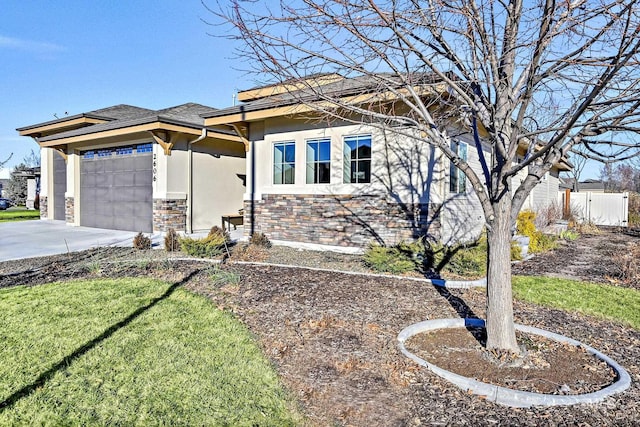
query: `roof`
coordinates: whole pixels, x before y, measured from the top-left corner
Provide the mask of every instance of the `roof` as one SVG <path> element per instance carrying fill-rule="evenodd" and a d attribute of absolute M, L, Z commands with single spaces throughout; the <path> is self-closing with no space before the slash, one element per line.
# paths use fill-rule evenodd
<path fill-rule="evenodd" d="M 121 129 L 138 125 L 159 122 L 178 125 L 195 129 L 202 129 L 204 126 L 204 121 L 201 115 L 215 110 L 211 107 L 195 103 L 187 103 L 176 106 L 159 110 L 153 110 L 125 105 L 118 105 L 83 114 L 101 117 L 108 117 L 109 121 L 66 131 L 39 138 L 38 142 L 46 142 L 61 139 L 86 135 L 112 130 Z M 33 127 L 43 126 L 43 124 L 33 125 Z"/>
<path fill-rule="evenodd" d="M 19 131 L 24 131 L 40 127 L 58 124 L 63 124 L 74 119 L 85 118 L 92 118 L 100 120 L 111 121 L 124 118 L 147 114 L 154 111 L 149 109 L 123 104 L 117 105 L 84 113 L 69 116 L 67 115 L 61 118 L 18 128 L 16 129 Z"/>
<path fill-rule="evenodd" d="M 316 83 L 313 77 L 298 81 L 283 82 L 282 85 L 289 85 L 295 89 L 287 92 L 277 91 L 272 95 L 262 97 L 253 101 L 247 102 L 231 107 L 212 111 L 201 116 L 205 119 L 255 111 L 266 109 L 291 105 L 319 100 L 325 95 L 329 97 L 344 97 L 352 95 L 371 94 L 379 93 L 380 84 L 369 75 L 348 78 L 344 77 Z M 432 84 L 441 82 L 440 77 L 432 74 L 421 73 L 413 75 L 416 84 Z M 402 84 L 398 74 L 382 73 L 378 75 L 380 79 L 396 80 L 399 88 Z M 269 85 L 250 89 L 243 92 L 254 92 L 276 85 Z"/>

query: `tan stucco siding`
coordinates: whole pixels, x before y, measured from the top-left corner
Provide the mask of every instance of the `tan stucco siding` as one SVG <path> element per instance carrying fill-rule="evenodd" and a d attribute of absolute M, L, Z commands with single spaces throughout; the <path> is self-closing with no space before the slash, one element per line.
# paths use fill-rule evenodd
<path fill-rule="evenodd" d="M 450 163 L 443 155 L 443 162 L 446 166 L 446 178 L 442 189 L 445 199 L 441 210 L 442 236 L 443 243 L 452 244 L 476 240 L 484 228 L 485 222 L 484 213 L 478 198 L 467 177 L 466 179 L 466 193 L 454 193 L 450 191 L 450 176 L 449 167 Z M 470 137 L 458 137 L 457 140 L 467 143 L 467 162 L 483 182 L 483 174 L 478 152 L 475 145 Z M 484 156 L 489 165 L 491 161 L 490 150 L 483 148 Z"/>
<path fill-rule="evenodd" d="M 348 124 L 332 124 L 331 128 L 324 123 L 312 123 L 301 121 L 286 120 L 281 118 L 270 120 L 265 123 L 264 138 L 253 142 L 255 163 L 255 197 L 260 198 L 261 194 L 307 194 L 330 195 L 360 194 L 377 195 L 396 202 L 425 203 L 429 202 L 436 203 L 440 201 L 439 192 L 431 191 L 437 187 L 442 173 L 439 162 L 434 161 L 434 149 L 430 146 L 407 137 L 394 135 L 369 126 Z M 354 184 L 344 183 L 344 137 L 356 135 L 372 135 L 372 165 L 371 182 Z M 331 142 L 331 164 L 330 183 L 321 184 L 307 183 L 306 171 L 307 163 L 306 147 L 307 141 L 315 138 L 329 138 Z M 295 158 L 295 184 L 273 184 L 273 156 L 274 144 L 282 142 L 294 142 L 296 147 Z M 247 168 L 251 169 L 251 153 L 247 158 Z M 254 132 L 254 135 L 261 136 L 261 132 Z"/>
<path fill-rule="evenodd" d="M 216 146 L 195 144 L 192 148 L 193 152 L 193 190 L 192 225 L 194 231 L 206 230 L 215 225 L 221 226 L 221 215 L 236 214 L 243 206 L 243 195 L 245 191 L 244 180 L 245 170 L 244 147 L 240 144 Z"/>

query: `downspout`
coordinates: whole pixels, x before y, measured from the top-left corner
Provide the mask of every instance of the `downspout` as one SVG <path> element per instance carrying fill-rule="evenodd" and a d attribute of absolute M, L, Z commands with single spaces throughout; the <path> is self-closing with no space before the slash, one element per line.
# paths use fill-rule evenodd
<path fill-rule="evenodd" d="M 192 234 L 193 232 L 192 222 L 193 208 L 192 196 L 193 192 L 193 164 L 192 149 L 192 145 L 206 138 L 207 136 L 207 129 L 203 127 L 201 136 L 192 141 L 188 141 L 187 145 L 188 147 L 188 174 L 187 203 L 187 207 L 186 230 L 188 234 Z"/>

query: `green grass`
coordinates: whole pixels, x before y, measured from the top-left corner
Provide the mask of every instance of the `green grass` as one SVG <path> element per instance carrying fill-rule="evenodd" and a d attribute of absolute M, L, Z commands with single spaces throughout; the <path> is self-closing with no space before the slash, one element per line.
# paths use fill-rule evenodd
<path fill-rule="evenodd" d="M 565 310 L 578 312 L 623 323 L 640 330 L 640 291 L 633 289 L 555 278 L 513 276 L 513 283 L 514 296 L 519 299 L 541 305 Z"/>
<path fill-rule="evenodd" d="M 7 210 L 0 211 L 0 222 L 4 222 L 17 221 L 39 219 L 40 217 L 40 212 L 37 210 L 28 210 L 25 208 L 11 208 Z"/>
<path fill-rule="evenodd" d="M 150 279 L 105 279 L 0 290 L 0 425 L 295 425 L 301 422 L 291 399 L 281 386 L 275 373 L 246 328 L 228 313 L 218 310 L 206 299 L 167 283 Z"/>

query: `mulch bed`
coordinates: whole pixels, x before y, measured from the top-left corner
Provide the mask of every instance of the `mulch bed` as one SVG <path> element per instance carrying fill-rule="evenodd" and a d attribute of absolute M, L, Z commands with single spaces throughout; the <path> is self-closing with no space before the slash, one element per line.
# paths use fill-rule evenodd
<path fill-rule="evenodd" d="M 374 277 L 297 268 L 228 264 L 221 267 L 241 275 L 240 285 L 219 287 L 211 282 L 211 264 L 198 261 L 177 261 L 161 251 L 139 253 L 130 249 L 110 248 L 53 257 L 0 263 L 0 287 L 22 284 L 32 285 L 71 278 L 90 277 L 119 277 L 148 275 L 174 281 L 195 272 L 184 286 L 211 299 L 217 307 L 234 312 L 253 332 L 278 371 L 284 383 L 298 400 L 311 425 L 346 425 L 369 426 L 420 425 L 640 425 L 640 332 L 619 324 L 515 301 L 514 306 L 517 322 L 566 335 L 602 351 L 626 368 L 633 380 L 630 390 L 599 403 L 562 407 L 515 409 L 494 404 L 460 390 L 404 357 L 397 348 L 397 334 L 403 327 L 422 320 L 458 316 L 460 312 L 484 317 L 485 294 L 481 289 L 441 291 L 427 284 L 399 278 Z M 352 269 L 358 258 L 338 255 L 310 257 L 306 252 L 279 248 L 279 262 L 292 264 L 298 258 L 317 267 L 340 267 L 341 260 Z M 600 379 L 586 379 L 585 384 L 598 386 Z M 521 265 L 531 271 L 535 259 Z"/>

